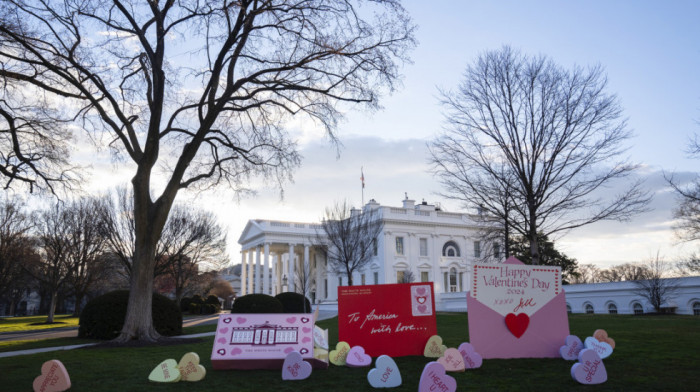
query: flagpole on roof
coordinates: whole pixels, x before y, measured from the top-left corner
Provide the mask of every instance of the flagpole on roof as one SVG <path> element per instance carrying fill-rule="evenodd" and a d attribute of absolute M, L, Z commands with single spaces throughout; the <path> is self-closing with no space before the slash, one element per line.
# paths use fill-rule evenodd
<path fill-rule="evenodd" d="M 361 208 L 364 207 L 364 195 L 365 181 L 363 171 L 363 167 L 361 167 L 361 176 L 362 194 L 362 203 Z"/>

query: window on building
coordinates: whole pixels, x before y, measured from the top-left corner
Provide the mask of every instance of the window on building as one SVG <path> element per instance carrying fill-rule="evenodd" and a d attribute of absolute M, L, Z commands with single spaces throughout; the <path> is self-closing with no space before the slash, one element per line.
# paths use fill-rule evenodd
<path fill-rule="evenodd" d="M 404 238 L 402 237 L 396 237 L 396 254 L 400 255 L 404 255 Z"/>
<path fill-rule="evenodd" d="M 428 256 L 428 243 L 427 238 L 420 238 L 419 242 L 420 246 L 420 256 Z"/>
<path fill-rule="evenodd" d="M 572 313 L 572 309 L 570 305 L 568 303 L 566 306 L 566 310 L 568 314 L 571 314 Z"/>
<path fill-rule="evenodd" d="M 402 283 L 405 275 L 405 271 L 401 270 L 396 272 L 396 279 L 397 283 Z"/>
<path fill-rule="evenodd" d="M 594 309 L 592 305 L 590 304 L 586 304 L 585 307 L 585 313 L 588 314 L 592 314 L 594 313 Z"/>
<path fill-rule="evenodd" d="M 373 254 L 375 256 L 379 255 L 378 254 L 378 246 L 377 241 L 378 240 L 374 239 L 372 240 Z"/>
<path fill-rule="evenodd" d="M 499 243 L 494 243 L 493 246 L 493 255 L 496 260 L 499 260 L 501 257 L 501 248 Z"/>
<path fill-rule="evenodd" d="M 361 274 L 361 285 L 365 285 L 366 283 L 365 278 L 365 274 Z"/>
<path fill-rule="evenodd" d="M 692 306 L 693 314 L 697 316 L 700 316 L 700 302 L 694 302 Z"/>
<path fill-rule="evenodd" d="M 427 271 L 421 271 L 421 282 L 429 282 L 429 272 Z"/>
<path fill-rule="evenodd" d="M 375 272 L 373 273 L 374 277 L 373 275 L 374 280 L 374 284 L 379 284 L 379 276 L 378 272 Z"/>
<path fill-rule="evenodd" d="M 611 314 L 618 314 L 618 310 L 616 305 L 614 303 L 610 303 L 608 306 L 608 313 Z"/>
<path fill-rule="evenodd" d="M 443 257 L 460 257 L 460 251 L 458 245 L 453 241 L 449 241 L 444 244 L 442 252 Z"/>
<path fill-rule="evenodd" d="M 343 282 L 342 276 L 339 276 L 338 279 L 338 286 L 342 286 L 342 282 Z"/>
<path fill-rule="evenodd" d="M 450 269 L 449 280 L 449 284 L 450 292 L 457 292 L 457 272 L 455 268 L 454 267 Z"/>
<path fill-rule="evenodd" d="M 635 315 L 639 315 L 644 313 L 644 311 L 643 307 L 640 303 L 636 302 L 633 305 L 633 311 Z"/>
<path fill-rule="evenodd" d="M 481 245 L 480 241 L 474 241 L 473 245 L 474 247 L 474 257 L 476 258 L 480 258 L 481 256 Z"/>

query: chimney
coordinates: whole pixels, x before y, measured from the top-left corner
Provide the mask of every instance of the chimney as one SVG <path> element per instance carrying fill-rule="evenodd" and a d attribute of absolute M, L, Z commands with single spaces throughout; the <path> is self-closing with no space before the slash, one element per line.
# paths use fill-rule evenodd
<path fill-rule="evenodd" d="M 415 204 L 415 201 L 408 198 L 407 193 L 405 193 L 405 198 L 403 201 L 403 208 L 408 209 L 413 209 Z"/>

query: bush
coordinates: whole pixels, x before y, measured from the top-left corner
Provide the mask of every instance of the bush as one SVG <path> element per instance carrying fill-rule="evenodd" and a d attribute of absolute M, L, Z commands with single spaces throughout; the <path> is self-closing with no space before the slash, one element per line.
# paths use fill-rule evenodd
<path fill-rule="evenodd" d="M 284 313 L 311 313 L 311 304 L 309 300 L 303 295 L 298 293 L 292 292 L 285 292 L 274 296 L 282 303 L 283 307 Z"/>
<path fill-rule="evenodd" d="M 189 306 L 188 310 L 190 314 L 200 314 L 201 312 L 201 307 L 204 306 L 197 303 L 192 302 L 192 303 L 189 304 Z"/>
<path fill-rule="evenodd" d="M 87 338 L 108 340 L 116 338 L 123 327 L 129 294 L 125 289 L 111 292 L 95 298 L 87 303 L 80 316 L 80 324 L 78 336 L 82 338 Z M 153 324 L 156 331 L 163 336 L 173 336 L 182 334 L 182 314 L 177 304 L 173 301 L 164 296 L 154 293 L 152 299 L 152 310 Z"/>
<path fill-rule="evenodd" d="M 214 295 L 209 295 L 204 302 L 206 304 L 219 305 L 220 307 L 220 303 L 218 297 Z"/>
<path fill-rule="evenodd" d="M 201 314 L 213 314 L 217 313 L 221 311 L 220 305 L 216 305 L 208 303 L 206 303 L 202 306 L 201 310 Z"/>
<path fill-rule="evenodd" d="M 192 302 L 201 305 L 205 303 L 204 299 L 199 295 L 195 295 L 191 298 L 190 302 Z"/>
<path fill-rule="evenodd" d="M 192 298 L 190 297 L 183 297 L 180 302 L 180 308 L 182 312 L 190 311 L 189 310 L 190 305 L 192 302 Z"/>
<path fill-rule="evenodd" d="M 234 302 L 231 308 L 231 313 L 283 313 L 283 305 L 277 298 L 264 294 L 249 294 L 237 298 Z"/>

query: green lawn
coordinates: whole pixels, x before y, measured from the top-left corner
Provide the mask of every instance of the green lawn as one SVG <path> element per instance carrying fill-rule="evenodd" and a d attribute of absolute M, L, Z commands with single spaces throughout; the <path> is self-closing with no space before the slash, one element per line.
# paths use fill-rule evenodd
<path fill-rule="evenodd" d="M 48 318 L 45 314 L 40 316 L 14 317 L 0 318 L 0 333 L 24 331 L 40 330 L 67 327 L 77 327 L 79 324 L 79 318 L 71 315 L 55 315 L 53 324 L 44 324 Z"/>
<path fill-rule="evenodd" d="M 573 315 L 570 319 L 571 333 L 583 338 L 590 336 L 595 329 L 604 328 L 618 344 L 612 356 L 604 360 L 609 376 L 608 382 L 599 386 L 582 386 L 571 379 L 570 370 L 573 363 L 559 359 L 485 360 L 482 368 L 461 373 L 452 373 L 458 384 L 458 390 L 501 391 L 592 391 L 620 391 L 697 390 L 700 382 L 700 317 L 682 316 L 645 316 Z M 71 391 L 263 391 L 359 391 L 372 390 L 365 379 L 369 368 L 351 368 L 331 366 L 328 370 L 315 370 L 309 379 L 301 381 L 281 381 L 281 371 L 213 371 L 209 360 L 213 337 L 209 337 L 198 343 L 184 345 L 142 348 L 82 349 L 0 359 L 0 388 L 4 391 L 28 391 L 44 360 L 60 359 L 69 371 L 73 384 Z M 188 351 L 198 352 L 208 372 L 206 379 L 197 383 L 155 384 L 147 382 L 148 373 L 161 361 L 168 358 L 178 359 Z M 468 339 L 466 314 L 438 314 L 438 332 L 448 346 L 455 347 Z M 403 377 L 403 385 L 396 391 L 416 391 L 422 367 L 430 360 L 422 357 L 404 357 L 395 359 Z M 329 338 L 333 344 L 337 341 L 337 318 L 317 323 L 322 327 L 331 330 Z"/>

